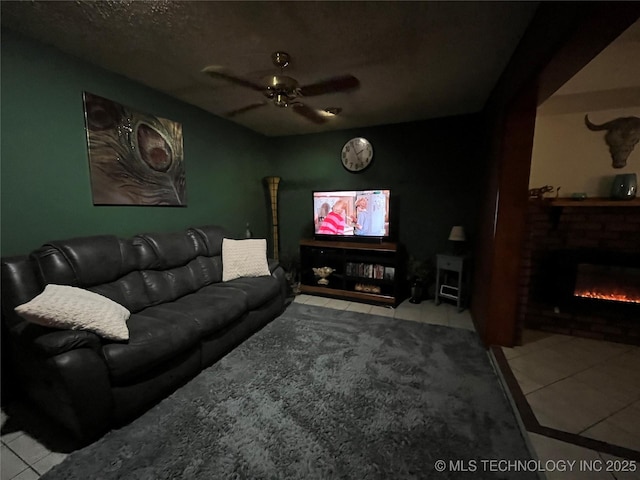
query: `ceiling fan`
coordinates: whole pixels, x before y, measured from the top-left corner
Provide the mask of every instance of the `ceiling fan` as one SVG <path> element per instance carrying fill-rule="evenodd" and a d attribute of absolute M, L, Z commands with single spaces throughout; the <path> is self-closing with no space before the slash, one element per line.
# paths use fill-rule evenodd
<path fill-rule="evenodd" d="M 260 92 L 276 106 L 282 108 L 291 107 L 294 112 L 317 124 L 321 124 L 327 121 L 327 117 L 322 115 L 316 110 L 299 101 L 298 97 L 307 97 L 352 90 L 358 88 L 360 84 L 359 80 L 351 75 L 339 76 L 316 82 L 308 85 L 302 86 L 293 78 L 284 74 L 284 69 L 289 65 L 290 57 L 286 52 L 274 52 L 271 57 L 274 65 L 280 69 L 280 73 L 263 78 L 263 83 L 259 84 L 247 79 L 232 75 L 215 66 L 205 67 L 202 72 L 214 78 L 221 79 Z M 267 100 L 242 107 L 227 113 L 228 118 L 269 104 Z"/>

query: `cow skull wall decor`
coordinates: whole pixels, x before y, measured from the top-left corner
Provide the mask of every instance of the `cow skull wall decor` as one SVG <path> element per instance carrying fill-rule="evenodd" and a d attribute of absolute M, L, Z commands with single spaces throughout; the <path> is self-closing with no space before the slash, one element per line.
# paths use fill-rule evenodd
<path fill-rule="evenodd" d="M 605 140 L 609 148 L 612 158 L 612 168 L 622 168 L 626 166 L 627 159 L 640 139 L 640 118 L 636 117 L 623 117 L 612 120 L 601 125 L 597 125 L 590 122 L 587 115 L 585 115 L 585 123 L 589 130 L 596 131 L 607 130 Z"/>

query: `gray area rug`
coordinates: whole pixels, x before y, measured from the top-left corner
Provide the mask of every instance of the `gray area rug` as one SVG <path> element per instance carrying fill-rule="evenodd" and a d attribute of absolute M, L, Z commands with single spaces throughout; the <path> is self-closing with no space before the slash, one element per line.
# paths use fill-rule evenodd
<path fill-rule="evenodd" d="M 538 478 L 534 473 L 497 473 L 483 470 L 481 460 L 532 460 L 514 416 L 476 332 L 293 303 L 284 314 L 182 388 L 130 424 L 111 432 L 90 446 L 73 453 L 41 478 L 48 480 L 65 479 L 363 479 Z M 452 472 L 452 462 L 458 462 L 458 468 L 475 461 L 476 472 Z M 444 472 L 436 471 L 436 460 L 446 461 Z"/>

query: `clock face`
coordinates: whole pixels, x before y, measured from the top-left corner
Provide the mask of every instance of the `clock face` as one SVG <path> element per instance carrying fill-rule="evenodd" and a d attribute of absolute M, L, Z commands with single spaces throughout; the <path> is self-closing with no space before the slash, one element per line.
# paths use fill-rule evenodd
<path fill-rule="evenodd" d="M 363 170 L 370 165 L 373 157 L 373 148 L 369 141 L 361 137 L 357 137 L 348 141 L 342 148 L 341 160 L 344 167 L 349 171 L 354 172 L 358 172 Z"/>

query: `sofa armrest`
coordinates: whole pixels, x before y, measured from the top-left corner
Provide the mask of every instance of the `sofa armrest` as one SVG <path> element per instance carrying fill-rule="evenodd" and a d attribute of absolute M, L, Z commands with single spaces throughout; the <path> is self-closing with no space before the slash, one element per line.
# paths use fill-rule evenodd
<path fill-rule="evenodd" d="M 273 274 L 280 265 L 280 264 L 279 260 L 271 258 L 267 258 L 268 262 L 269 271 Z"/>
<path fill-rule="evenodd" d="M 90 332 L 78 330 L 55 330 L 28 323 L 18 334 L 14 330 L 11 340 L 12 368 L 17 388 L 43 410 L 72 432 L 76 438 L 84 443 L 93 440 L 105 432 L 109 424 L 113 403 L 108 369 L 100 353 L 101 340 L 98 336 Z"/>
<path fill-rule="evenodd" d="M 61 330 L 47 327 L 24 321 L 22 323 L 11 330 L 10 335 L 12 338 L 11 342 L 15 344 L 17 348 L 24 350 L 29 350 L 42 357 L 49 357 L 80 348 L 88 348 L 97 352 L 101 347 L 102 342 L 99 336 L 91 332 L 84 330 Z"/>
<path fill-rule="evenodd" d="M 284 301 L 288 297 L 289 291 L 288 293 L 289 286 L 288 282 L 286 278 L 286 273 L 283 267 L 277 259 L 268 258 L 268 263 L 270 271 L 272 276 L 277 279 L 280 287 L 280 295 Z"/>
<path fill-rule="evenodd" d="M 97 352 L 87 348 L 77 348 L 51 357 L 41 363 L 43 367 L 42 375 L 46 375 L 46 387 L 41 390 L 37 386 L 43 383 L 34 376 L 32 388 L 27 387 L 32 400 L 69 429 L 83 444 L 94 440 L 107 431 L 113 408 L 113 399 L 107 366 Z"/>
<path fill-rule="evenodd" d="M 56 355 L 80 348 L 88 348 L 97 351 L 101 345 L 101 340 L 97 335 L 91 332 L 79 330 L 65 330 L 48 333 L 37 337 L 33 340 L 33 345 L 38 351 L 46 356 L 51 356 Z"/>

